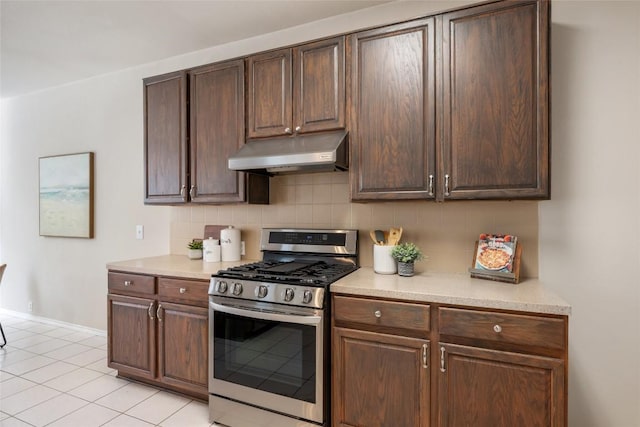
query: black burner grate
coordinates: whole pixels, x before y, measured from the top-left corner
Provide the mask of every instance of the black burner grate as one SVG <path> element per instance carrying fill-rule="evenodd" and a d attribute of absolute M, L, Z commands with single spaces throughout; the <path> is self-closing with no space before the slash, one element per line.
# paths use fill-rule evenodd
<path fill-rule="evenodd" d="M 243 279 L 267 281 L 281 283 L 297 283 L 321 285 L 329 284 L 337 280 L 347 274 L 358 268 L 353 264 L 327 263 L 322 261 L 318 262 L 293 261 L 285 262 L 279 262 L 261 261 L 259 262 L 247 264 L 219 271 L 217 275 L 223 277 Z"/>

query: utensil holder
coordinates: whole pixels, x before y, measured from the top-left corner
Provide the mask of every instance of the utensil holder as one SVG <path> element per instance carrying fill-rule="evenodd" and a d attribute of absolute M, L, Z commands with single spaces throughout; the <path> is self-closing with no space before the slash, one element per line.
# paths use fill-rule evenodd
<path fill-rule="evenodd" d="M 373 264 L 374 272 L 380 274 L 395 274 L 397 271 L 397 264 L 395 260 L 391 257 L 391 251 L 394 246 L 384 245 L 373 245 Z"/>

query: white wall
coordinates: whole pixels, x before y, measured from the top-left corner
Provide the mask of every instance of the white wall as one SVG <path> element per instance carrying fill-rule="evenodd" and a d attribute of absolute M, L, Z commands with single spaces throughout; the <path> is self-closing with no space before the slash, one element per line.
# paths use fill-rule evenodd
<path fill-rule="evenodd" d="M 569 409 L 571 426 L 640 426 L 640 281 L 638 277 L 640 228 L 640 2 L 554 2 L 552 10 L 552 199 L 539 205 L 540 278 L 573 306 L 570 322 Z"/>
<path fill-rule="evenodd" d="M 32 298 L 36 315 L 106 329 L 106 262 L 169 252 L 171 208 L 143 206 L 141 78 L 153 75 L 363 27 L 457 6 L 455 2 L 435 3 L 406 1 L 192 54 L 1 102 L 0 156 L 0 257 L 9 264 L 0 292 L 0 302 L 5 309 L 24 311 Z M 640 4 L 636 1 L 552 1 L 552 200 L 539 203 L 539 253 L 541 278 L 574 307 L 570 322 L 570 356 L 569 417 L 571 426 L 640 427 L 640 294 L 637 267 L 640 263 L 640 161 L 639 157 L 640 87 Z M 38 237 L 37 157 L 78 151 L 96 151 L 96 239 L 89 240 Z M 145 241 L 136 241 L 134 237 L 134 224 L 145 224 Z"/>

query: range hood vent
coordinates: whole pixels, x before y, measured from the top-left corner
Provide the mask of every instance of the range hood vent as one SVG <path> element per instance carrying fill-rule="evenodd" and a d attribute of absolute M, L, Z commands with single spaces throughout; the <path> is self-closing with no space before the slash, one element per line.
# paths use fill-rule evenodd
<path fill-rule="evenodd" d="M 348 169 L 348 132 L 343 130 L 331 132 L 254 140 L 250 140 L 235 154 L 229 157 L 228 162 L 229 169 L 234 170 L 272 175 L 279 174 L 338 171 Z"/>

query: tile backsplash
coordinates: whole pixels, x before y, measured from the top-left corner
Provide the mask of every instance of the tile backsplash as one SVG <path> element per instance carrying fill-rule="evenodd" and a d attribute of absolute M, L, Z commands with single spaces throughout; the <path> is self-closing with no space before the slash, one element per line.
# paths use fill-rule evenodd
<path fill-rule="evenodd" d="M 246 255 L 243 259 L 260 259 L 260 229 L 267 227 L 347 228 L 359 230 L 360 248 L 360 265 L 372 266 L 372 243 L 368 230 L 404 227 L 402 241 L 413 241 L 425 251 L 428 258 L 415 264 L 417 272 L 466 273 L 472 261 L 474 245 L 480 233 L 500 233 L 517 235 L 523 249 L 521 273 L 522 277 L 538 277 L 538 201 L 448 201 L 441 203 L 430 201 L 412 201 L 373 203 L 350 203 L 349 198 L 349 177 L 347 172 L 278 176 L 271 178 L 271 205 L 190 205 L 171 208 L 171 254 L 186 254 L 188 242 L 193 238 L 202 238 L 205 225 L 232 225 L 241 230 L 246 246 Z"/>

